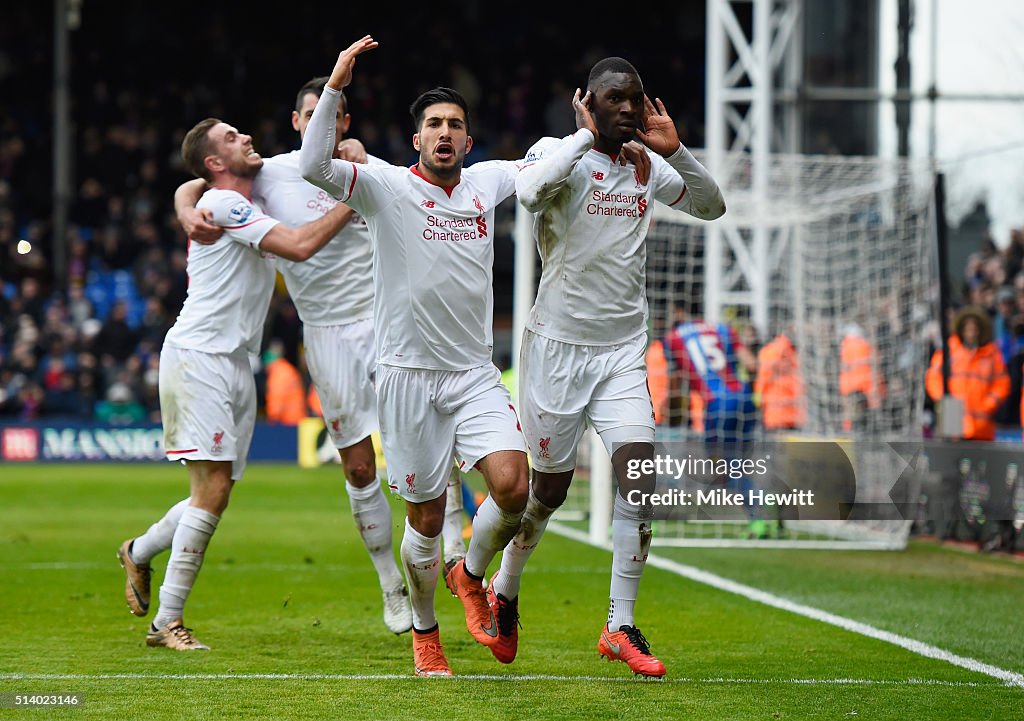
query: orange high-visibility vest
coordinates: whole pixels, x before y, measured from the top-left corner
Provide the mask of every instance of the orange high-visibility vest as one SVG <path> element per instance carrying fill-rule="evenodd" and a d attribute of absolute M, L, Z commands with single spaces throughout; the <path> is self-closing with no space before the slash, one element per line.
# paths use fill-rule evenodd
<path fill-rule="evenodd" d="M 884 380 L 877 368 L 876 350 L 867 339 L 856 335 L 847 335 L 842 339 L 840 347 L 840 370 L 839 377 L 840 395 L 845 396 L 860 393 L 866 397 L 868 408 L 878 409 L 885 394 Z"/>
<path fill-rule="evenodd" d="M 668 410 L 669 388 L 669 380 L 668 365 L 664 353 L 664 347 L 660 339 L 655 339 L 649 346 L 646 353 L 647 381 L 655 416 L 655 423 L 660 424 L 665 421 Z"/>
<path fill-rule="evenodd" d="M 993 440 L 996 434 L 995 413 L 1010 393 L 1010 380 L 1000 353 L 993 341 L 973 350 L 965 347 L 957 336 L 949 338 L 950 362 L 949 394 L 964 402 L 963 438 L 970 440 Z M 942 372 L 943 356 L 941 350 L 937 350 L 933 355 L 926 377 L 926 389 L 932 400 L 939 400 L 943 395 Z"/>
<path fill-rule="evenodd" d="M 296 425 L 307 416 L 304 388 L 302 378 L 295 366 L 283 358 L 278 358 L 266 366 L 266 420 L 287 425 Z"/>
<path fill-rule="evenodd" d="M 307 395 L 307 404 L 313 416 L 323 417 L 322 407 L 315 385 L 311 383 Z"/>
<path fill-rule="evenodd" d="M 789 338 L 784 335 L 779 335 L 760 350 L 758 354 L 758 368 L 754 383 L 754 391 L 760 398 L 764 428 L 768 430 L 789 429 L 800 428 L 805 422 L 806 416 L 803 379 L 799 367 L 799 359 L 795 348 Z"/>

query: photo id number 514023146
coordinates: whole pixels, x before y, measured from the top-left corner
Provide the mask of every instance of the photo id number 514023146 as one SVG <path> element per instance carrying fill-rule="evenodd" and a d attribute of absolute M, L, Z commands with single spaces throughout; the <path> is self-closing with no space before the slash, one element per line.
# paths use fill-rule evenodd
<path fill-rule="evenodd" d="M 84 705 L 85 697 L 83 693 L 38 693 L 0 692 L 0 708 L 32 708 L 55 707 L 75 707 Z"/>

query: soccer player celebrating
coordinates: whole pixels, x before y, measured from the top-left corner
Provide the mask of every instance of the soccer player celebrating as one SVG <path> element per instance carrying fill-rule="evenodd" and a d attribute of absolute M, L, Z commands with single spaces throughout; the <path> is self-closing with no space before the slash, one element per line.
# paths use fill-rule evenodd
<path fill-rule="evenodd" d="M 205 550 L 228 503 L 232 484 L 242 477 L 256 416 L 256 393 L 248 356 L 257 353 L 274 283 L 273 255 L 298 261 L 312 257 L 347 220 L 347 209 L 339 207 L 298 228 L 289 228 L 269 216 L 251 201 L 253 178 L 264 162 L 252 146 L 252 137 L 215 118 L 207 118 L 191 129 L 182 142 L 182 154 L 188 170 L 211 185 L 198 204 L 210 212 L 212 221 L 223 228 L 230 242 L 192 246 L 187 260 L 189 288 L 181 313 L 167 334 L 161 351 L 159 387 L 167 459 L 184 461 L 188 469 L 191 493 L 141 536 L 124 542 L 117 553 L 127 574 L 126 599 L 134 615 L 146 615 L 150 599 L 150 558 L 168 546 L 172 549 L 160 595 L 160 607 L 146 638 L 147 645 L 183 650 L 208 650 L 183 623 L 183 609 L 202 564 Z"/>
<path fill-rule="evenodd" d="M 673 122 L 659 99 L 654 105 L 646 96 L 637 70 L 622 58 L 607 58 L 593 65 L 584 97 L 578 89 L 573 99 L 578 131 L 564 139 L 544 138 L 531 149 L 516 183 L 519 200 L 535 216 L 534 229 L 543 268 L 538 294 L 523 338 L 519 385 L 523 426 L 534 471 L 522 527 L 504 551 L 500 570 L 487 589 L 499 622 L 499 641 L 491 650 L 500 661 L 511 662 L 517 653 L 517 612 L 521 573 L 555 509 L 564 502 L 574 472 L 577 447 L 587 422 L 599 433 L 611 456 L 620 486 L 614 502 L 612 575 L 607 623 L 601 630 L 597 649 L 607 659 L 624 661 L 636 673 L 660 678 L 666 667 L 650 653 L 647 641 L 634 623 L 633 609 L 650 542 L 651 508 L 632 505 L 625 500 L 631 487 L 654 490 L 651 476 L 630 483 L 624 472 L 628 461 L 653 457 L 654 421 L 645 368 L 647 305 L 645 288 L 646 238 L 655 199 L 704 220 L 722 216 L 726 208 L 716 181 L 680 142 Z M 616 162 L 624 143 L 638 137 L 652 153 L 650 178 Z"/>
<path fill-rule="evenodd" d="M 427 677 L 452 674 L 441 645 L 433 603 L 440 567 L 439 549 L 449 465 L 453 450 L 464 468 L 479 467 L 490 493 L 477 512 L 466 557 L 447 573 L 446 583 L 465 605 L 467 627 L 475 639 L 486 646 L 497 642 L 497 627 L 481 582 L 489 564 L 518 529 L 526 501 L 528 481 L 525 445 L 512 404 L 492 360 L 492 284 L 494 207 L 514 193 L 518 164 L 505 161 L 484 162 L 464 169 L 464 157 L 472 146 L 466 102 L 454 89 L 437 88 L 421 95 L 410 108 L 417 128 L 412 140 L 420 159 L 412 168 L 356 164 L 333 158 L 336 130 L 333 120 L 343 87 L 350 83 L 356 56 L 378 46 L 368 35 L 341 52 L 303 138 L 299 164 L 304 177 L 354 209 L 366 220 L 375 247 L 374 270 L 378 415 L 390 486 L 406 500 L 407 518 L 401 553 L 409 582 L 413 619 L 414 672 Z"/>
<path fill-rule="evenodd" d="M 321 401 L 325 425 L 342 461 L 353 518 L 379 577 L 383 596 L 384 622 L 396 635 L 412 629 L 412 618 L 407 591 L 393 554 L 391 511 L 377 478 L 372 433 L 378 430 L 375 393 L 373 389 L 374 363 L 373 298 L 372 272 L 373 250 L 365 220 L 348 209 L 349 221 L 323 250 L 305 263 L 281 262 L 277 264 L 303 324 L 307 364 Z M 254 198 L 271 214 L 293 227 L 325 214 L 339 204 L 334 198 L 301 177 L 298 150 L 267 159 L 253 182 Z M 175 197 L 178 216 L 190 238 L 209 242 L 218 238 L 220 229 L 208 227 L 201 212 L 193 207 L 204 188 L 203 180 L 192 180 L 180 187 Z M 292 127 L 303 137 L 328 77 L 313 78 L 299 89 L 291 119 Z M 459 502 L 447 504 L 455 516 L 446 526 L 444 549 L 446 560 L 466 555 L 461 536 L 461 491 L 456 470 L 449 482 L 450 494 Z M 335 117 L 335 158 L 348 157 L 341 141 L 351 122 L 343 93 Z M 356 155 L 350 159 L 386 166 L 381 159 Z"/>

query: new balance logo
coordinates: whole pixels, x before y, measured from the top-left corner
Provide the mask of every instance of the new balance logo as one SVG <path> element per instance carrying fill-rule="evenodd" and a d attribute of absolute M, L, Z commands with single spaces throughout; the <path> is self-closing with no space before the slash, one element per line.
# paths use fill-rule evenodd
<path fill-rule="evenodd" d="M 599 181 L 603 181 L 605 176 L 603 172 L 599 171 L 592 171 L 592 179 Z"/>
<path fill-rule="evenodd" d="M 425 199 L 421 201 L 420 206 L 432 209 L 435 207 L 435 201 Z"/>

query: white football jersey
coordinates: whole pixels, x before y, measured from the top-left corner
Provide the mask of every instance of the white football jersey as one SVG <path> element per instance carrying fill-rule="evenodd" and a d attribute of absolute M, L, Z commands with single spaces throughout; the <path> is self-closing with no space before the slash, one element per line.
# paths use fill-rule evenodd
<path fill-rule="evenodd" d="M 492 349 L 494 207 L 514 193 L 518 164 L 508 161 L 487 161 L 463 169 L 460 184 L 448 189 L 430 183 L 413 168 L 384 165 L 357 165 L 337 159 L 321 162 L 330 158 L 338 93 L 327 87 L 305 133 L 301 165 L 311 171 L 305 176 L 365 217 L 374 246 L 375 327 L 378 363 L 406 368 L 464 370 L 491 363 Z"/>
<path fill-rule="evenodd" d="M 205 192 L 195 207 L 212 210 L 214 223 L 226 231 L 219 241 L 209 245 L 190 242 L 187 263 L 189 283 L 186 300 L 174 325 L 168 332 L 164 342 L 175 347 L 223 354 L 258 353 L 264 324 L 271 298 L 275 276 L 274 257 L 258 250 L 262 239 L 278 222 L 237 191 L 213 188 Z"/>
<path fill-rule="evenodd" d="M 302 263 L 279 258 L 276 264 L 284 279 L 289 293 L 304 324 L 318 326 L 340 325 L 371 318 L 373 314 L 372 247 L 366 221 L 355 213 L 348 223 L 314 256 Z M 299 151 L 294 151 L 268 158 L 254 180 L 253 197 L 269 214 L 289 227 L 297 227 L 320 218 L 334 208 L 337 202 L 330 194 L 303 179 L 299 170 Z M 383 161 L 370 156 L 369 164 L 387 165 Z"/>
<path fill-rule="evenodd" d="M 610 345 L 624 342 L 646 331 L 648 308 L 646 294 L 646 238 L 656 201 L 693 213 L 686 183 L 678 170 L 658 154 L 648 151 L 652 163 L 650 181 L 642 185 L 632 162 L 622 167 L 615 158 L 592 148 L 593 134 L 584 130 L 562 139 L 544 138 L 533 146 L 526 157 L 526 167 L 517 182 L 521 203 L 526 198 L 538 199 L 533 221 L 534 235 L 543 265 L 537 297 L 528 321 L 528 328 L 538 334 L 558 341 L 588 345 Z M 557 153 L 567 175 L 540 173 L 538 165 Z"/>

